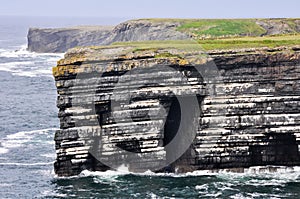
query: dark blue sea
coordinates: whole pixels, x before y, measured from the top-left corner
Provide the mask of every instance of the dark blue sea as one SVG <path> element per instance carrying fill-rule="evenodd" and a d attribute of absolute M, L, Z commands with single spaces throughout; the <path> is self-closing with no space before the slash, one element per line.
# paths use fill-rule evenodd
<path fill-rule="evenodd" d="M 59 178 L 54 175 L 53 164 L 55 160 L 55 152 L 53 139 L 55 130 L 60 126 L 57 118 L 56 97 L 56 91 L 51 73 L 51 68 L 56 65 L 56 61 L 62 58 L 63 54 L 42 54 L 27 52 L 26 47 L 26 36 L 29 27 L 59 27 L 81 25 L 115 25 L 123 19 L 58 18 L 36 17 L 0 17 L 0 198 L 22 198 L 150 198 L 234 198 L 238 199 L 245 198 L 300 198 L 300 168 L 280 168 L 275 174 L 261 168 L 252 168 L 244 173 L 233 173 L 222 171 L 218 173 L 212 173 L 205 171 L 191 173 L 182 175 L 172 174 L 154 174 L 150 172 L 142 174 L 133 174 L 125 171 L 91 172 L 85 171 L 78 176 L 70 178 Z"/>

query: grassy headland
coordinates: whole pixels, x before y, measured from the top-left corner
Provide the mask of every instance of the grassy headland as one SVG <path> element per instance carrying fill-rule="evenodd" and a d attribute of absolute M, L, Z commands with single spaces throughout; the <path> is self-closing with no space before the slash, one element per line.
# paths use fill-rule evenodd
<path fill-rule="evenodd" d="M 131 42 L 121 42 L 115 43 L 112 45 L 135 46 L 137 50 L 161 48 L 168 48 L 191 49 L 216 50 L 232 49 L 253 48 L 267 47 L 272 48 L 284 46 L 291 46 L 300 45 L 300 19 L 284 18 L 277 18 L 275 19 L 139 19 L 142 21 L 147 21 L 153 23 L 166 23 L 177 24 L 177 31 L 183 32 L 191 36 L 191 41 L 153 41 Z"/>
<path fill-rule="evenodd" d="M 134 46 L 136 51 L 144 50 L 149 49 L 154 49 L 152 50 L 163 48 L 173 48 L 185 50 L 197 50 L 202 49 L 207 51 L 214 50 L 238 49 L 251 48 L 256 48 L 265 47 L 272 48 L 286 46 L 293 46 L 300 45 L 300 34 L 296 34 L 292 35 L 279 35 L 259 37 L 238 37 L 226 38 L 220 39 L 222 38 L 208 39 L 191 40 L 185 41 L 186 40 L 173 41 L 153 41 L 131 42 L 117 42 L 112 45 L 119 46 Z"/>
<path fill-rule="evenodd" d="M 255 21 L 251 19 L 237 19 L 233 20 L 225 19 L 209 19 L 205 20 L 194 20 L 189 22 L 189 21 L 184 22 L 181 26 L 176 29 L 183 32 L 187 32 L 191 34 L 195 37 L 214 37 L 229 36 L 240 35 L 255 36 L 259 36 L 266 33 L 266 30 L 259 25 L 255 23 Z"/>
<path fill-rule="evenodd" d="M 199 45 L 201 45 L 203 49 L 208 50 L 216 50 L 231 49 L 252 48 L 267 47 L 272 48 L 284 46 L 291 46 L 300 45 L 300 34 L 296 34 L 292 35 L 277 35 L 273 36 L 255 37 L 240 37 L 232 38 L 216 39 L 212 39 L 198 40 Z"/>

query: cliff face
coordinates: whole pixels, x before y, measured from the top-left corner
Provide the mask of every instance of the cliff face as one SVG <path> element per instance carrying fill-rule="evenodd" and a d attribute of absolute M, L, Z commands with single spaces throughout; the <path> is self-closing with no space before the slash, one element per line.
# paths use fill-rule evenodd
<path fill-rule="evenodd" d="M 28 33 L 28 50 L 34 52 L 50 53 L 65 52 L 69 49 L 78 46 L 98 46 L 110 44 L 114 42 L 131 41 L 161 40 L 175 40 L 186 39 L 189 37 L 185 34 L 175 30 L 179 23 L 153 23 L 145 21 L 127 21 L 129 22 L 122 23 L 115 27 L 103 27 L 99 26 L 89 27 L 65 28 L 61 29 L 43 29 L 31 28 Z"/>
<path fill-rule="evenodd" d="M 107 44 L 110 44 L 114 42 L 138 41 L 161 40 L 182 40 L 187 39 L 190 37 L 186 34 L 178 31 L 175 29 L 181 25 L 179 22 L 153 22 L 146 20 L 139 20 L 135 21 L 129 21 L 122 23 L 118 25 L 112 30 L 111 34 L 107 40 Z"/>
<path fill-rule="evenodd" d="M 102 45 L 106 44 L 105 39 L 109 36 L 110 32 L 113 28 L 111 27 L 104 27 L 98 26 L 100 27 L 84 27 L 70 28 L 52 29 L 48 29 L 30 28 L 27 36 L 28 40 L 28 50 L 33 52 L 46 53 L 57 53 L 66 52 L 67 50 L 76 46 L 83 46 Z"/>
<path fill-rule="evenodd" d="M 69 49 L 78 46 L 91 46 L 108 45 L 114 42 L 135 41 L 162 40 L 184 40 L 192 37 L 195 39 L 216 37 L 223 36 L 227 37 L 236 36 L 258 36 L 279 34 L 292 33 L 300 33 L 300 19 L 238 19 L 234 20 L 226 19 L 215 20 L 195 19 L 144 19 L 142 20 L 133 20 L 122 23 L 114 27 L 103 27 L 99 26 L 89 27 L 83 27 L 56 29 L 45 29 L 31 28 L 28 33 L 28 50 L 35 52 L 42 52 L 46 53 L 51 52 L 65 52 Z"/>
<path fill-rule="evenodd" d="M 240 168 L 262 165 L 300 165 L 299 145 L 300 141 L 300 47 L 269 49 L 250 49 L 242 51 L 212 51 L 208 57 L 198 50 L 188 51 L 169 49 L 160 49 L 138 50 L 133 47 L 117 47 L 93 48 L 79 48 L 70 50 L 53 70 L 58 92 L 58 104 L 61 129 L 56 132 L 55 139 L 57 154 L 55 172 L 60 176 L 78 175 L 84 169 L 102 171 L 124 165 L 134 172 L 141 172 L 147 170 L 159 171 L 184 172 L 203 169 Z"/>

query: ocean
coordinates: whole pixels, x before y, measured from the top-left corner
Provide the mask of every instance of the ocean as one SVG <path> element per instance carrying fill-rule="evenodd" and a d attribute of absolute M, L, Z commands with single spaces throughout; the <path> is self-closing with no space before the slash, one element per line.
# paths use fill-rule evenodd
<path fill-rule="evenodd" d="M 56 65 L 56 61 L 63 57 L 63 54 L 39 54 L 26 51 L 27 44 L 26 35 L 29 27 L 60 27 L 80 25 L 113 25 L 125 19 L 68 18 L 40 17 L 0 17 L 0 198 L 114 198 L 244 198 L 300 198 L 300 167 L 289 168 L 281 167 L 277 172 L 272 173 L 263 168 L 252 168 L 244 173 L 236 173 L 221 171 L 217 173 L 213 173 L 206 171 L 201 171 L 185 174 L 156 174 L 149 172 L 142 174 L 135 174 L 127 172 L 125 167 L 119 171 L 95 172 L 84 171 L 80 175 L 69 178 L 58 178 L 53 171 L 53 164 L 55 160 L 54 137 L 55 130 L 59 128 L 59 121 L 57 117 L 58 110 L 56 106 L 56 90 L 51 72 L 51 68 Z"/>

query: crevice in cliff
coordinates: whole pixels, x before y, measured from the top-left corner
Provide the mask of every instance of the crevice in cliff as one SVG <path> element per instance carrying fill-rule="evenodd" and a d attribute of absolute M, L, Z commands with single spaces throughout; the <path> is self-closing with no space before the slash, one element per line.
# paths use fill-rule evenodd
<path fill-rule="evenodd" d="M 249 150 L 251 155 L 251 163 L 256 166 L 271 165 L 285 165 L 289 166 L 299 164 L 300 158 L 299 150 L 295 135 L 291 133 L 271 133 L 266 135 L 263 139 L 265 145 L 258 145 L 250 146 Z"/>
<path fill-rule="evenodd" d="M 175 97 L 170 100 L 170 104 L 171 104 L 167 118 L 165 123 L 164 130 L 164 138 L 163 140 L 164 146 L 168 145 L 173 139 L 176 135 L 178 131 L 180 123 L 181 123 L 181 114 L 180 105 L 178 99 Z M 171 153 L 172 152 L 167 152 L 167 155 Z"/>
<path fill-rule="evenodd" d="M 200 110 L 195 106 L 188 106 L 196 103 L 201 104 L 203 97 L 186 96 L 184 97 L 180 96 L 171 98 L 170 103 L 170 107 L 164 128 L 164 137 L 163 141 L 165 147 L 172 142 L 176 144 L 172 147 L 166 147 L 166 159 L 168 162 L 172 162 L 167 168 L 166 166 L 166 171 L 171 172 L 187 172 L 192 171 L 195 164 L 195 152 L 194 147 L 195 137 L 198 126 L 198 118 Z"/>

